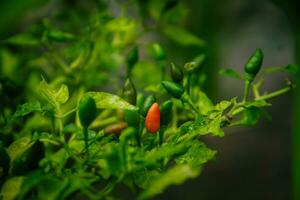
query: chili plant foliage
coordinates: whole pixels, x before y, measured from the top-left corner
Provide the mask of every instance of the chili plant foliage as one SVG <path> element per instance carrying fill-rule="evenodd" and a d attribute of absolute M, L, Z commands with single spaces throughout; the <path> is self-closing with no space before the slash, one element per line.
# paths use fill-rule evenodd
<path fill-rule="evenodd" d="M 168 61 L 168 55 L 164 47 L 148 35 L 163 37 L 166 41 L 170 40 L 183 47 L 194 46 L 200 50 L 206 45 L 204 41 L 178 26 L 186 12 L 185 6 L 181 2 L 156 0 L 154 1 L 132 1 L 110 4 L 100 1 L 82 2 L 73 6 L 71 11 L 63 3 L 55 13 L 49 13 L 48 17 L 39 20 L 23 32 L 10 37 L 2 42 L 1 55 L 0 97 L 1 102 L 0 133 L 0 157 L 1 199 L 50 199 L 83 198 L 93 199 L 126 197 L 117 192 L 120 188 L 127 188 L 128 198 L 148 199 L 163 192 L 168 186 L 180 184 L 187 180 L 198 176 L 206 163 L 215 158 L 217 152 L 206 146 L 201 137 L 208 134 L 217 137 L 224 137 L 224 128 L 240 125 L 253 125 L 266 113 L 263 108 L 271 105 L 268 100 L 288 92 L 295 86 L 290 81 L 284 88 L 268 93 L 261 93 L 261 87 L 267 74 L 277 72 L 295 73 L 297 67 L 293 65 L 260 69 L 263 61 L 263 52 L 257 49 L 245 65 L 245 74 L 241 75 L 230 69 L 222 69 L 219 73 L 245 81 L 245 90 L 243 99 L 237 97 L 214 104 L 202 89 L 206 77 L 202 72 L 206 55 L 200 54 L 182 67 Z M 115 9 L 123 10 L 120 15 L 113 14 Z M 250 91 L 254 94 L 249 98 Z"/>

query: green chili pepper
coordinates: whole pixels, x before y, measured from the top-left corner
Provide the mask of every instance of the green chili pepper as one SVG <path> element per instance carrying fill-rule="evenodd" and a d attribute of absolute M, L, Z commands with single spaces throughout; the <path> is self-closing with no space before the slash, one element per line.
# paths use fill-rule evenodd
<path fill-rule="evenodd" d="M 263 60 L 264 55 L 261 49 L 256 49 L 249 59 L 244 68 L 245 72 L 245 85 L 243 101 L 246 101 L 248 96 L 251 84 L 253 81 L 256 75 L 259 71 L 261 67 Z"/>
<path fill-rule="evenodd" d="M 88 96 L 86 96 L 80 101 L 78 109 L 79 118 L 82 126 L 87 128 L 93 121 L 96 117 L 96 105 L 95 101 L 92 97 Z"/>
<path fill-rule="evenodd" d="M 162 83 L 163 87 L 167 90 L 167 92 L 175 98 L 180 99 L 184 92 L 184 89 L 182 85 L 180 84 L 168 81 L 163 81 Z"/>
<path fill-rule="evenodd" d="M 147 113 L 149 109 L 156 101 L 156 99 L 154 95 L 151 95 L 147 97 L 144 103 L 142 111 L 142 115 L 145 116 L 146 116 Z"/>
<path fill-rule="evenodd" d="M 123 98 L 127 101 L 133 105 L 136 105 L 136 100 L 137 96 L 135 87 L 130 78 L 127 78 L 125 84 L 124 83 L 123 94 Z"/>
<path fill-rule="evenodd" d="M 168 100 L 164 102 L 160 107 L 160 111 L 161 115 L 160 122 L 161 125 L 167 125 L 171 120 L 172 116 L 172 112 L 173 102 L 170 100 Z"/>
<path fill-rule="evenodd" d="M 93 121 L 96 117 L 97 113 L 95 100 L 91 97 L 89 96 L 87 96 L 83 98 L 79 104 L 78 113 L 81 124 L 83 127 L 83 131 L 85 143 L 85 147 L 86 149 L 87 155 L 89 154 L 88 149 L 88 128 L 89 126 Z"/>
<path fill-rule="evenodd" d="M 141 111 L 143 108 L 145 100 L 145 96 L 141 93 L 140 92 L 137 96 L 137 101 L 136 105 Z"/>
<path fill-rule="evenodd" d="M 126 59 L 127 63 L 127 71 L 128 69 L 127 73 L 130 74 L 131 74 L 132 69 L 137 62 L 139 58 L 138 47 L 135 45 L 129 52 Z"/>
<path fill-rule="evenodd" d="M 160 44 L 156 43 L 155 42 L 152 46 L 151 50 L 152 54 L 152 56 L 153 56 L 155 60 L 159 61 L 164 60 L 166 59 L 166 55 L 164 50 L 161 46 Z"/>
<path fill-rule="evenodd" d="M 251 75 L 254 79 L 255 76 L 259 71 L 261 67 L 263 61 L 263 57 L 264 57 L 263 53 L 261 49 L 256 49 L 254 53 L 251 56 L 245 66 L 244 69 L 246 73 L 247 74 Z"/>
<path fill-rule="evenodd" d="M 125 110 L 124 113 L 124 118 L 125 122 L 129 125 L 127 126 L 138 126 L 139 122 L 139 115 L 138 111 L 134 110 Z"/>
<path fill-rule="evenodd" d="M 183 73 L 182 69 L 174 64 L 175 63 L 171 63 L 170 71 L 171 75 L 173 81 L 179 83 L 182 81 L 184 76 Z"/>

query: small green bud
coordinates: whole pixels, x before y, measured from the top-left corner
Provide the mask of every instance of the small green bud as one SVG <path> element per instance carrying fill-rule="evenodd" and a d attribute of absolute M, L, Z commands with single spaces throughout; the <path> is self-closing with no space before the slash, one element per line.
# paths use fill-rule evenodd
<path fill-rule="evenodd" d="M 125 84 L 124 83 L 123 94 L 123 98 L 128 102 L 133 105 L 136 105 L 136 100 L 137 96 L 135 87 L 133 83 L 130 78 L 127 78 Z"/>
<path fill-rule="evenodd" d="M 175 63 L 171 63 L 170 71 L 171 75 L 173 81 L 179 83 L 182 81 L 184 76 L 183 73 L 182 69 L 174 64 Z"/>
<path fill-rule="evenodd" d="M 151 48 L 151 51 L 153 56 L 155 60 L 159 61 L 164 60 L 166 59 L 166 55 L 164 50 L 160 44 L 156 43 L 154 43 Z"/>

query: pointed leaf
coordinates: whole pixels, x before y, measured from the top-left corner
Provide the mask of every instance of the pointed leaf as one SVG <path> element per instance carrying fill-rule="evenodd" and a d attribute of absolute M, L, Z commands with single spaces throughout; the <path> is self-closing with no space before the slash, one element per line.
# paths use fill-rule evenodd
<path fill-rule="evenodd" d="M 92 97 L 96 102 L 96 104 L 97 108 L 104 109 L 118 109 L 131 110 L 135 110 L 139 109 L 135 106 L 128 103 L 128 102 L 121 98 L 119 96 L 104 92 L 89 92 L 85 94 L 88 95 Z"/>

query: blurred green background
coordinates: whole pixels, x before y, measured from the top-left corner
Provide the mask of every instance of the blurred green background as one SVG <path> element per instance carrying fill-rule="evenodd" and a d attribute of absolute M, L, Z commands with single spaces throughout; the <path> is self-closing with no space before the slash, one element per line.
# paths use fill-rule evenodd
<path fill-rule="evenodd" d="M 274 200 L 291 199 L 300 199 L 299 190 L 299 176 L 297 172 L 299 167 L 299 148 L 298 124 L 299 120 L 296 103 L 300 100 L 298 90 L 272 101 L 273 106 L 268 109 L 272 117 L 272 123 L 264 120 L 254 127 L 235 128 L 227 131 L 227 136 L 223 138 L 205 138 L 208 146 L 218 150 L 217 160 L 209 163 L 205 168 L 202 175 L 196 179 L 189 181 L 183 185 L 170 188 L 156 199 L 266 199 Z M 183 2 L 189 11 L 183 25 L 188 30 L 207 41 L 207 47 L 201 50 L 208 54 L 206 70 L 209 75 L 205 87 L 215 102 L 221 99 L 242 95 L 243 86 L 240 82 L 218 75 L 218 67 L 232 67 L 241 72 L 248 57 L 255 48 L 260 47 L 265 53 L 264 66 L 285 66 L 290 63 L 300 62 L 299 50 L 300 42 L 299 36 L 300 22 L 297 11 L 300 7 L 296 0 L 283 1 L 255 0 L 184 0 Z M 3 40 L 14 34 L 21 32 L 40 18 L 46 17 L 57 10 L 63 5 L 73 9 L 73 3 L 80 1 L 38 0 L 5 0 L 0 2 L 0 39 Z M 194 48 L 173 48 L 177 46 L 169 42 L 167 50 L 170 55 L 170 60 L 181 62 L 186 61 L 198 51 Z M 267 80 L 265 90 L 272 90 L 284 85 L 284 77 L 279 74 Z"/>

